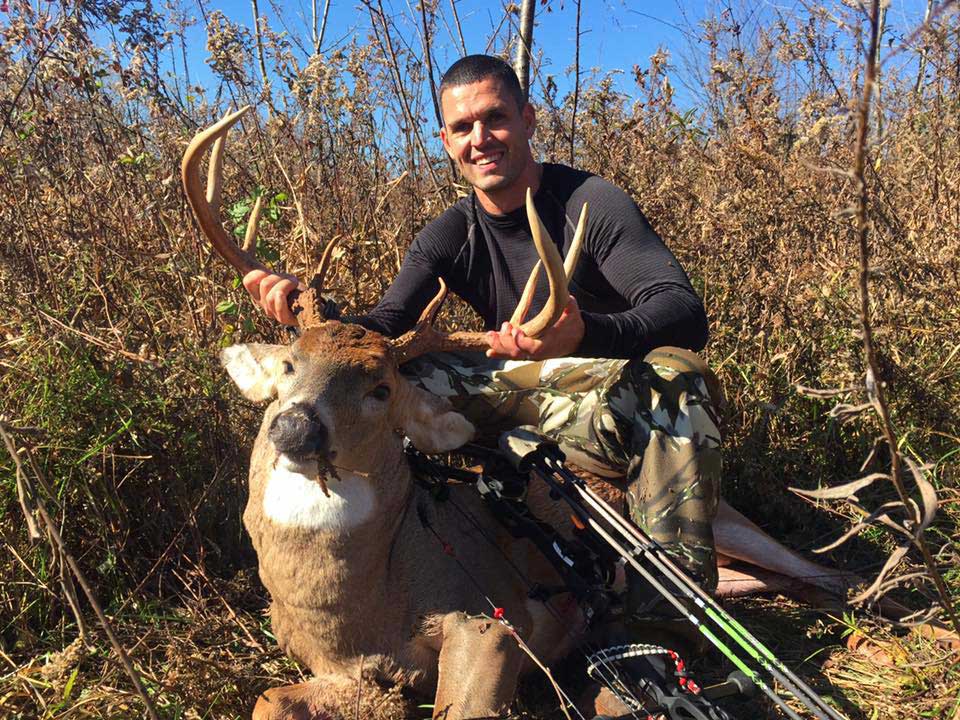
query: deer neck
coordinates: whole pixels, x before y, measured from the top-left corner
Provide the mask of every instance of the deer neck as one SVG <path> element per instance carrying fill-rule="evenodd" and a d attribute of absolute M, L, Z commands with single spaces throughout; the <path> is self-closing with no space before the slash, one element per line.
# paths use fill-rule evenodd
<path fill-rule="evenodd" d="M 345 468 L 335 468 L 335 473 L 321 473 L 315 463 L 295 464 L 280 456 L 263 474 L 260 483 L 252 483 L 250 501 L 262 515 L 264 524 L 270 525 L 277 538 L 284 535 L 309 538 L 311 543 L 336 554 L 360 550 L 367 554 L 391 538 L 396 529 L 396 521 L 413 490 L 410 473 L 404 457 L 400 454 L 371 473 L 355 472 Z"/>

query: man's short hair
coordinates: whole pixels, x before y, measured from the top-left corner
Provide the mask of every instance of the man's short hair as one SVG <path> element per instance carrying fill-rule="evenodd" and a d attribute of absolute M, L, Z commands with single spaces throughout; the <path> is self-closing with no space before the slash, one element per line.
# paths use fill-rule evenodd
<path fill-rule="evenodd" d="M 499 79 L 503 87 L 513 98 L 517 104 L 518 109 L 522 110 L 527 101 L 516 74 L 511 66 L 500 58 L 481 54 L 474 54 L 462 58 L 454 63 L 444 74 L 440 82 L 439 93 L 442 100 L 443 93 L 449 88 L 475 83 L 491 77 Z"/>

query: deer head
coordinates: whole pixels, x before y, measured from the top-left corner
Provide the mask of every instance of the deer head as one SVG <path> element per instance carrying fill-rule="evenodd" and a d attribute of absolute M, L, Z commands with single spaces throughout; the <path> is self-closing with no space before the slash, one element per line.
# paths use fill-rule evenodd
<path fill-rule="evenodd" d="M 222 362 L 244 395 L 253 401 L 277 400 L 265 417 L 265 430 L 277 456 L 293 463 L 317 462 L 334 475 L 338 468 L 368 475 L 398 460 L 404 434 L 425 452 L 440 452 L 458 447 L 471 438 L 474 428 L 445 401 L 413 386 L 400 375 L 398 368 L 405 361 L 429 351 L 487 349 L 484 333 L 459 332 L 448 334 L 437 331 L 432 324 L 447 291 L 441 278 L 438 292 L 421 316 L 413 330 L 394 340 L 361 327 L 323 318 L 320 296 L 334 245 L 330 242 L 307 289 L 289 298 L 302 333 L 290 346 L 255 344 L 234 345 L 222 351 Z M 187 197 L 201 229 L 218 253 L 242 274 L 256 268 L 266 269 L 252 253 L 260 201 L 253 209 L 243 246 L 238 246 L 224 230 L 218 217 L 223 150 L 227 131 L 249 110 L 247 106 L 197 134 L 186 150 L 182 164 L 182 177 Z M 524 323 L 540 265 L 534 268 L 513 318 L 529 337 L 537 337 L 558 320 L 569 298 L 567 280 L 579 253 L 586 217 L 585 206 L 565 265 L 536 212 L 529 190 L 526 205 L 533 238 L 550 286 L 550 297 L 541 312 Z M 206 190 L 200 178 L 200 165 L 203 154 L 212 146 Z"/>

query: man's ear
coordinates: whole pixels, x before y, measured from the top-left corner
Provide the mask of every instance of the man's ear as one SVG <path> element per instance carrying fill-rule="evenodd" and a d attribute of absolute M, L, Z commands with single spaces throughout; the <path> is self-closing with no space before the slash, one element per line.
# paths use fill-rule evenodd
<path fill-rule="evenodd" d="M 418 449 L 429 454 L 449 451 L 458 448 L 473 438 L 475 433 L 475 427 L 463 416 L 454 410 L 446 399 L 433 395 L 405 381 L 400 381 L 401 394 L 395 405 L 400 410 L 397 416 L 397 425 L 411 440 Z"/>
<path fill-rule="evenodd" d="M 448 139 L 445 124 L 440 129 L 440 137 L 445 151 L 451 158 L 455 160 L 451 151 Z"/>
<path fill-rule="evenodd" d="M 525 124 L 526 134 L 527 140 L 531 139 L 534 135 L 536 127 L 536 112 L 534 107 L 531 103 L 527 102 L 523 108 L 521 113 Z"/>
<path fill-rule="evenodd" d="M 241 392 L 247 399 L 258 402 L 270 399 L 276 394 L 276 368 L 279 361 L 279 355 L 285 350 L 285 346 L 254 343 L 234 345 L 223 349 L 220 354 L 221 362 Z"/>

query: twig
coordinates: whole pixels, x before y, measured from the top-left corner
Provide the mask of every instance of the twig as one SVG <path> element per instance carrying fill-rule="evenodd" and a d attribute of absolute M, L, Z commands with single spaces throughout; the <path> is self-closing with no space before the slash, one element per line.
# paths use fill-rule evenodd
<path fill-rule="evenodd" d="M 40 64 L 59 39 L 63 29 L 61 22 L 56 25 L 56 32 L 52 33 L 49 42 L 43 47 L 39 51 L 35 60 L 26 74 L 24 79 L 9 105 L 9 109 L 0 128 L 0 140 L 2 140 L 4 134 L 9 126 L 21 96 L 30 84 Z"/>
<path fill-rule="evenodd" d="M 891 455 L 891 480 L 903 505 L 910 508 L 909 497 L 903 478 L 903 470 L 896 437 L 890 417 L 884 385 L 880 381 L 880 370 L 876 355 L 870 311 L 869 283 L 868 192 L 865 176 L 866 152 L 872 94 L 876 79 L 878 38 L 880 23 L 880 0 L 872 0 L 870 18 L 871 34 L 865 72 L 865 79 L 857 119 L 857 129 L 853 172 L 858 188 L 856 207 L 857 232 L 859 245 L 860 265 L 859 272 L 860 312 L 865 360 L 867 365 L 867 391 L 881 421 L 882 431 Z M 913 542 L 923 557 L 924 562 L 955 632 L 960 636 L 960 626 L 947 589 L 924 539 L 919 533 Z"/>
<path fill-rule="evenodd" d="M 258 62 L 261 73 L 264 93 L 267 97 L 270 93 L 270 86 L 265 63 L 264 53 L 260 23 L 260 16 L 258 8 L 258 0 L 251 0 L 251 6 L 253 17 L 254 29 L 256 44 Z M 270 112 L 270 104 L 268 101 L 268 112 Z"/>
<path fill-rule="evenodd" d="M 572 720 L 567 708 L 570 703 L 568 698 L 554 678 L 551 671 L 533 652 L 520 636 L 513 625 L 502 619 L 498 621 L 506 627 L 514 638 L 520 648 L 544 674 L 551 685 L 560 702 L 560 708 L 567 720 Z"/>
<path fill-rule="evenodd" d="M 308 247 L 309 239 L 313 234 L 312 232 L 308 233 L 308 229 L 303 209 L 302 203 L 288 173 L 284 167 L 278 155 L 274 151 L 273 156 L 276 164 L 284 178 L 291 195 L 291 199 L 297 211 L 299 223 L 301 231 L 301 246 L 302 256 L 304 259 L 308 258 Z"/>
<path fill-rule="evenodd" d="M 453 16 L 459 39 L 461 52 L 461 56 L 466 56 L 467 52 L 459 16 L 456 9 L 456 0 L 450 0 L 451 11 Z"/>
<path fill-rule="evenodd" d="M 361 654 L 359 663 L 357 683 L 357 690 L 355 706 L 355 720 L 360 720 L 360 706 L 363 681 L 363 667 L 365 656 Z"/>
<path fill-rule="evenodd" d="M 318 54 L 322 45 L 326 29 L 331 0 L 325 0 L 319 33 L 316 32 L 316 0 L 313 0 L 312 10 L 313 12 L 313 29 L 314 53 Z"/>
<path fill-rule="evenodd" d="M 369 12 L 374 33 L 378 43 L 389 61 L 390 76 L 406 120 L 423 157 L 424 163 L 435 185 L 435 190 L 439 191 L 442 185 L 434 170 L 432 162 L 420 132 L 420 123 L 414 118 L 403 83 L 399 65 L 399 61 L 392 42 L 386 17 L 383 9 L 382 0 L 377 0 L 377 7 L 375 11 L 371 0 L 363 0 Z M 382 37 L 377 25 L 378 17 L 383 30 Z"/>
<path fill-rule="evenodd" d="M 155 367 L 158 364 L 141 356 L 116 347 L 96 337 L 83 332 L 66 324 L 43 311 L 38 309 L 37 312 L 47 320 L 60 328 L 76 334 L 91 343 L 126 358 Z"/>
<path fill-rule="evenodd" d="M 35 504 L 36 511 L 42 521 L 49 536 L 81 587 L 89 603 L 93 609 L 110 643 L 144 704 L 148 717 L 152 720 L 160 720 L 147 693 L 141 682 L 138 674 L 124 649 L 113 632 L 112 627 L 90 586 L 75 560 L 68 550 L 65 543 L 52 519 L 48 514 L 41 498 L 34 496 L 32 499 Z M 19 455 L 13 440 L 6 431 L 4 425 L 0 422 L 0 436 L 15 462 Z"/>
<path fill-rule="evenodd" d="M 438 127 L 444 126 L 440 104 L 435 83 L 429 26 L 426 11 L 426 0 L 420 0 L 419 5 L 421 18 L 423 51 L 431 96 Z M 457 178 L 457 169 L 453 158 L 446 156 L 451 174 L 451 181 L 455 182 Z"/>
<path fill-rule="evenodd" d="M 574 69 L 575 81 L 573 102 L 572 106 L 569 149 L 569 163 L 574 166 L 575 158 L 575 145 L 577 114 L 580 89 L 580 43 L 581 35 L 580 31 L 581 11 L 581 0 L 576 0 L 575 46 Z"/>
<path fill-rule="evenodd" d="M 529 96 L 530 78 L 530 59 L 532 51 L 533 33 L 533 25 L 535 5 L 534 0 L 522 0 L 520 30 L 514 68 L 519 79 L 522 91 L 525 98 Z"/>

